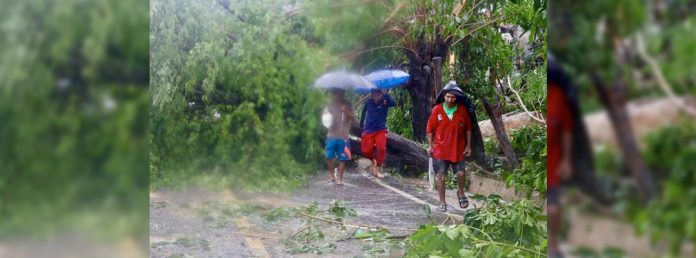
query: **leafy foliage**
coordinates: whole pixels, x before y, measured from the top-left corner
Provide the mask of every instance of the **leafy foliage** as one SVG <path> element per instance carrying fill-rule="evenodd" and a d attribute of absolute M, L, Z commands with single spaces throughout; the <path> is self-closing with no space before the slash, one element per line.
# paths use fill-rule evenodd
<path fill-rule="evenodd" d="M 66 0 L 59 3 L 52 1 L 32 0 L 28 1 L 2 1 L 0 11 L 0 57 L 0 120 L 0 196 L 0 238 L 46 238 L 68 231 L 102 239 L 142 236 L 147 233 L 147 178 L 147 113 L 149 100 L 147 93 L 148 69 L 147 2 L 130 0 L 118 1 L 97 0 L 93 1 Z"/>
<path fill-rule="evenodd" d="M 547 84 L 546 71 L 546 65 L 537 68 L 527 73 L 522 74 L 519 78 L 513 81 L 514 88 L 520 93 L 520 97 L 530 111 L 537 111 L 544 115 L 547 113 L 546 101 L 547 93 L 546 82 Z M 519 106 L 517 110 L 522 110 Z"/>
<path fill-rule="evenodd" d="M 354 209 L 352 209 L 345 207 L 343 203 L 340 201 L 333 200 L 330 204 L 328 210 L 332 215 L 340 221 L 347 217 L 353 217 L 357 215 L 357 214 Z"/>
<path fill-rule="evenodd" d="M 479 200 L 484 203 L 483 207 L 472 210 L 464 216 L 464 224 L 447 226 L 424 225 L 406 241 L 408 249 L 406 257 L 438 256 L 443 257 L 546 257 L 546 237 L 545 216 L 542 210 L 527 200 L 504 203 L 497 195 L 484 196 L 478 195 L 471 198 Z"/>
<path fill-rule="evenodd" d="M 553 34 L 549 46 L 552 51 L 558 55 L 559 59 L 567 62 L 583 73 L 598 72 L 601 77 L 607 81 L 611 81 L 616 71 L 615 65 L 618 61 L 613 53 L 615 47 L 613 39 L 625 37 L 632 33 L 643 24 L 645 17 L 645 3 L 640 1 L 621 0 L 608 2 L 604 1 L 565 1 L 555 2 L 551 9 L 552 14 L 548 22 L 560 33 Z"/>
<path fill-rule="evenodd" d="M 413 119 L 412 110 L 411 100 L 408 96 L 406 91 L 402 89 L 391 90 L 390 94 L 394 99 L 397 103 L 397 106 L 390 109 L 387 119 L 387 124 L 389 128 L 389 131 L 404 137 L 411 139 L 413 139 L 412 120 Z"/>
<path fill-rule="evenodd" d="M 529 199 L 533 191 L 540 193 L 544 197 L 546 193 L 546 158 L 547 154 L 546 149 L 546 131 L 544 127 L 537 125 L 532 125 L 513 132 L 511 136 L 513 148 L 522 153 L 522 165 L 518 168 L 505 176 L 505 181 L 507 185 L 515 187 L 516 191 L 523 190 Z"/>
<path fill-rule="evenodd" d="M 634 195 L 636 185 L 621 179 L 621 170 L 625 164 L 609 149 L 603 149 L 595 154 L 595 159 L 603 185 L 616 201 L 613 205 L 614 210 L 622 216 L 630 218 L 639 233 L 650 235 L 654 241 L 662 241 L 670 245 L 672 255 L 679 255 L 679 249 L 685 241 L 694 242 L 695 229 L 693 217 L 694 207 L 690 197 L 694 194 L 693 185 L 696 179 L 690 169 L 696 166 L 696 136 L 693 123 L 686 118 L 680 122 L 666 127 L 649 135 L 644 139 L 646 148 L 643 152 L 647 163 L 653 170 L 660 185 L 662 192 L 660 196 L 646 205 Z"/>
<path fill-rule="evenodd" d="M 512 145 L 515 151 L 522 159 L 522 165 L 515 170 L 511 171 L 506 168 L 504 159 L 498 157 L 502 152 L 497 142 L 491 139 L 484 140 L 484 147 L 487 153 L 493 154 L 493 166 L 495 170 L 494 174 L 501 177 L 506 183 L 508 187 L 512 186 L 517 191 L 523 191 L 528 199 L 534 191 L 545 197 L 546 191 L 546 131 L 543 125 L 534 124 L 512 132 L 510 136 Z"/>
<path fill-rule="evenodd" d="M 634 221 L 640 232 L 648 232 L 655 241 L 659 239 L 668 241 L 671 247 L 670 251 L 674 254 L 678 254 L 682 244 L 685 240 L 696 244 L 696 219 L 693 215 L 696 211 L 696 190 L 693 186 L 696 182 L 696 175 L 692 172 L 696 165 L 696 128 L 691 120 L 686 119 L 682 123 L 664 128 L 658 132 L 647 137 L 646 142 L 648 147 L 645 151 L 646 160 L 650 166 L 661 174 L 666 175 L 661 181 L 662 195 L 650 203 L 647 208 L 634 214 Z"/>
<path fill-rule="evenodd" d="M 199 1 L 155 1 L 152 5 L 152 69 L 153 109 L 151 115 L 151 179 L 153 187 L 175 186 L 201 175 L 209 175 L 249 190 L 281 190 L 299 186 L 321 156 L 321 146 L 318 137 L 321 132 L 317 118 L 324 100 L 320 92 L 308 87 L 323 69 L 324 61 L 332 59 L 313 48 L 310 42 L 312 28 L 302 15 L 293 15 L 283 8 L 282 1 L 259 2 L 243 1 L 226 6 L 221 2 Z"/>
<path fill-rule="evenodd" d="M 325 234 L 323 230 L 325 229 L 328 221 L 338 223 L 339 229 L 346 231 L 346 226 L 342 224 L 344 219 L 348 217 L 352 217 L 357 215 L 354 209 L 348 208 L 340 201 L 333 200 L 326 211 L 319 211 L 317 201 L 305 207 L 292 209 L 292 215 L 303 218 L 302 229 L 294 233 L 286 240 L 287 251 L 292 254 L 303 253 L 309 253 L 320 254 L 332 252 L 337 246 L 329 240 L 322 243 L 315 242 L 325 240 Z"/>
<path fill-rule="evenodd" d="M 693 35 L 696 33 L 696 17 L 692 17 L 672 27 L 667 27 L 655 35 L 649 34 L 645 37 L 649 36 L 646 48 L 649 53 L 657 53 L 656 57 L 661 69 L 664 74 L 666 80 L 674 87 L 674 91 L 678 94 L 687 94 L 696 95 L 696 79 L 694 76 L 694 70 L 696 66 L 696 62 L 693 57 L 696 53 L 696 36 Z M 667 52 L 662 50 L 668 49 Z"/>

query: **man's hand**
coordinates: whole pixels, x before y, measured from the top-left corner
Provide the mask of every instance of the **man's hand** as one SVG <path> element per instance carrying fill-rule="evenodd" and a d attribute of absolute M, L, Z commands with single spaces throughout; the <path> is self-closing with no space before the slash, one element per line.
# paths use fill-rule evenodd
<path fill-rule="evenodd" d="M 341 111 L 344 112 L 348 112 L 348 107 L 347 109 L 346 105 L 342 105 L 341 107 Z"/>
<path fill-rule="evenodd" d="M 568 160 L 562 160 L 560 164 L 558 170 L 558 174 L 562 180 L 566 180 L 570 178 L 572 174 L 572 171 L 570 163 Z"/>
<path fill-rule="evenodd" d="M 471 150 L 470 146 L 467 146 L 464 151 L 464 155 L 467 157 L 469 157 L 471 154 Z"/>
<path fill-rule="evenodd" d="M 429 158 L 430 157 L 431 157 L 433 152 L 432 147 L 433 146 L 429 146 L 427 150 Z"/>

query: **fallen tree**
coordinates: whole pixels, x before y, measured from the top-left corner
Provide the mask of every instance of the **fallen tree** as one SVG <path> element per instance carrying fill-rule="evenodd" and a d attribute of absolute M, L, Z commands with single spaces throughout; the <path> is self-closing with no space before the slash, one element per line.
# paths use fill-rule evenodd
<path fill-rule="evenodd" d="M 428 157 L 426 149 L 420 144 L 394 133 L 389 132 L 387 136 L 387 155 L 385 161 L 386 166 L 397 168 L 400 174 L 407 176 L 417 176 L 423 172 L 427 172 L 428 168 Z M 361 147 L 359 138 L 354 137 L 350 139 L 350 150 L 353 155 L 362 155 Z M 483 145 L 481 145 L 480 151 L 473 150 L 481 155 L 472 155 L 472 158 L 478 157 L 474 161 L 482 167 L 489 167 L 483 152 Z M 351 134 L 357 136 L 362 135 L 362 129 L 357 126 L 351 126 Z"/>

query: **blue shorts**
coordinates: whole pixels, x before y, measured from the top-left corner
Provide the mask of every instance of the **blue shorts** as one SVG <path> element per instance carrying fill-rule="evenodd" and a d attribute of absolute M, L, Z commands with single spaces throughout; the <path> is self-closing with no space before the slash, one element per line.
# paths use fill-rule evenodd
<path fill-rule="evenodd" d="M 337 158 L 338 160 L 345 161 L 350 160 L 344 150 L 346 146 L 346 140 L 339 138 L 328 137 L 326 141 L 325 147 L 326 151 L 325 155 L 326 159 L 333 159 Z"/>

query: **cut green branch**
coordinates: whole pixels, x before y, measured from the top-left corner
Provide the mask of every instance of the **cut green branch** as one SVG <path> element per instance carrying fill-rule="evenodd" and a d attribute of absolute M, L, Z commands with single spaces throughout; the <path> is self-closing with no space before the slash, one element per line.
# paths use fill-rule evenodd
<path fill-rule="evenodd" d="M 391 228 L 383 227 L 364 225 L 355 225 L 347 224 L 343 222 L 332 220 L 315 216 L 304 213 L 297 213 L 305 217 L 326 222 L 340 225 L 348 227 L 359 228 L 379 228 L 386 229 L 392 231 L 415 231 L 418 229 L 413 229 Z"/>

